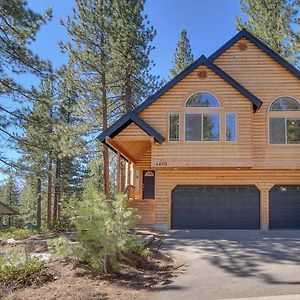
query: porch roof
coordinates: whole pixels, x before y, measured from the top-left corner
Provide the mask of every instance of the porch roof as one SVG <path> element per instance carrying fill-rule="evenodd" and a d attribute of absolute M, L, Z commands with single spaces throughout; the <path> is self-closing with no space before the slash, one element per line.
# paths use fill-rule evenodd
<path fill-rule="evenodd" d="M 139 117 L 136 113 L 132 112 L 129 112 L 126 114 L 106 130 L 101 133 L 97 138 L 98 138 L 100 142 L 104 143 L 107 141 L 105 141 L 107 137 L 112 138 L 113 138 L 124 129 L 132 123 L 134 123 L 142 130 L 151 137 L 153 137 L 155 141 L 161 144 L 165 139 L 163 136 L 147 123 Z"/>

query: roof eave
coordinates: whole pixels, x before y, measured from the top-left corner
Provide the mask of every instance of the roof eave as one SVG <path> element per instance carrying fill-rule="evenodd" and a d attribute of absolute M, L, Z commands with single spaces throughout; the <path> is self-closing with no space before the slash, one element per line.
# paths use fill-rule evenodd
<path fill-rule="evenodd" d="M 97 136 L 97 138 L 100 142 L 105 143 L 105 137 L 109 137 L 114 138 L 117 134 L 128 126 L 133 122 L 135 124 L 151 137 L 153 137 L 155 141 L 159 143 L 160 144 L 166 139 L 152 127 L 138 116 L 135 112 L 130 112 L 126 114 L 123 117 L 113 124 L 106 130 Z"/>

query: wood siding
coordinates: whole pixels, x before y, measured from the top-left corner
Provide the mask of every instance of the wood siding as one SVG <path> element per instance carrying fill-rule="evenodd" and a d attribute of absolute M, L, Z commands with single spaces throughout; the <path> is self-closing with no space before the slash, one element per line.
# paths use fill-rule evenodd
<path fill-rule="evenodd" d="M 240 50 L 237 43 L 216 59 L 215 63 L 236 80 L 263 101 L 263 105 L 257 112 L 253 113 L 251 102 L 222 79 L 204 66 L 200 66 L 141 113 L 139 116 L 167 139 L 160 145 L 154 142 L 139 128 L 133 124 L 126 128 L 114 139 L 129 152 L 136 157 L 135 168 L 136 198 L 141 198 L 142 192 L 142 171 L 152 169 L 156 172 L 155 187 L 156 185 L 155 204 L 152 208 L 154 213 L 150 213 L 149 203 L 141 200 L 136 200 L 136 204 L 132 202 L 131 205 L 137 207 L 144 219 L 149 225 L 149 220 L 157 224 L 171 224 L 171 191 L 177 185 L 254 185 L 260 190 L 261 204 L 261 222 L 262 228 L 268 228 L 269 208 L 269 190 L 273 185 L 300 184 L 300 145 L 270 145 L 268 141 L 268 124 L 269 114 L 268 109 L 271 102 L 280 96 L 291 96 L 300 101 L 300 80 L 259 49 L 249 41 L 243 41 L 248 45 L 245 51 Z M 184 123 L 185 113 L 201 111 L 197 108 L 191 109 L 185 108 L 185 101 L 193 94 L 202 91 L 206 91 L 215 95 L 220 103 L 220 142 L 184 142 Z M 225 112 L 237 113 L 237 142 L 225 142 Z M 168 142 L 168 123 L 169 113 L 180 113 L 180 142 Z M 201 80 L 198 76 L 199 70 L 206 70 L 208 74 L 207 78 Z M 292 113 L 297 117 L 300 113 Z"/>
<path fill-rule="evenodd" d="M 238 81 L 263 101 L 263 105 L 253 116 L 253 166 L 256 168 L 300 168 L 300 145 L 270 145 L 268 141 L 268 110 L 272 101 L 278 97 L 283 96 L 291 96 L 300 101 L 300 80 L 249 41 L 246 40 L 247 49 L 243 51 L 239 50 L 237 43 L 220 56 L 215 62 L 222 69 Z"/>
<path fill-rule="evenodd" d="M 142 199 L 138 200 L 130 200 L 129 199 L 128 204 L 130 207 L 135 209 L 140 218 L 137 225 L 143 227 L 153 227 L 155 223 L 155 200 L 153 199 L 148 199 L 140 200 Z"/>
<path fill-rule="evenodd" d="M 251 131 L 252 125 L 252 103 L 222 79 L 204 66 L 200 66 L 143 112 L 141 113 L 141 117 L 163 135 L 167 140 L 161 145 L 155 144 L 152 148 L 152 167 L 156 167 L 161 162 L 166 163 L 168 167 L 252 167 Z M 184 123 L 185 113 L 210 112 L 220 112 L 220 141 L 216 142 L 184 142 Z M 189 96 L 200 91 L 207 91 L 215 95 L 218 99 L 221 106 L 219 110 L 213 109 L 185 108 L 185 103 Z M 237 116 L 238 129 L 237 136 L 237 142 L 225 142 L 225 112 L 235 112 Z M 168 117 L 169 113 L 180 113 L 180 142 L 168 142 Z M 205 70 L 209 73 L 207 79 L 202 80 L 197 77 L 200 70 Z"/>

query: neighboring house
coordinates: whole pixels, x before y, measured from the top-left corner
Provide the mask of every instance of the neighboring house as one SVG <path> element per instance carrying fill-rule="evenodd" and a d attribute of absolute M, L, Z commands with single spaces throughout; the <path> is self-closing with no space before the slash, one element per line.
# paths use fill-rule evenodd
<path fill-rule="evenodd" d="M 3 217 L 6 216 L 10 216 L 18 214 L 19 213 L 7 205 L 1 202 L 0 203 L 0 229 L 2 228 L 3 224 Z"/>
<path fill-rule="evenodd" d="M 127 181 L 130 196 L 129 204 L 138 209 L 144 225 L 153 225 L 161 229 L 180 229 L 199 228 L 222 229 L 253 229 L 300 228 L 300 72 L 251 34 L 244 29 L 208 58 L 202 56 L 133 111 L 125 115 L 108 129 L 99 135 L 99 140 L 118 153 L 118 162 L 122 156 L 128 161 Z M 120 168 L 118 163 L 118 189 L 120 192 Z"/>

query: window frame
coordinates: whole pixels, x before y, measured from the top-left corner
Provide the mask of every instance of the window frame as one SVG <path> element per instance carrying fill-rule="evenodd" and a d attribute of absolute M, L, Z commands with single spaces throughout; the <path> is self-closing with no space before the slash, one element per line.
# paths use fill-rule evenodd
<path fill-rule="evenodd" d="M 225 122 L 224 135 L 225 143 L 237 143 L 238 137 L 238 128 L 237 124 L 238 124 L 237 112 L 225 112 L 225 117 L 224 124 Z M 235 117 L 235 140 L 233 141 L 227 140 L 227 115 L 234 115 Z"/>
<path fill-rule="evenodd" d="M 208 143 L 212 142 L 213 143 L 219 143 L 221 140 L 221 130 L 220 132 L 221 126 L 221 113 L 218 111 L 212 111 L 186 112 L 185 110 L 184 115 L 184 142 L 190 142 L 195 143 L 193 142 L 203 143 L 201 142 L 207 143 L 208 141 Z M 219 135 L 218 136 L 218 140 L 203 140 L 203 115 L 210 115 L 212 114 L 216 114 L 218 117 L 218 130 Z M 186 115 L 202 115 L 201 120 L 201 140 L 186 140 Z M 192 109 L 193 109 L 193 107 L 187 107 L 185 108 Z M 216 109 L 216 107 L 212 107 L 212 109 Z M 199 107 L 195 107 L 198 109 L 199 109 Z"/>
<path fill-rule="evenodd" d="M 298 143 L 288 143 L 287 138 L 288 134 L 287 133 L 287 120 L 290 119 L 296 120 L 300 120 L 300 116 L 289 116 L 285 115 L 281 116 L 280 115 L 276 116 L 270 116 L 269 114 L 268 119 L 268 144 L 271 146 L 300 146 L 300 142 Z M 270 119 L 272 118 L 280 118 L 285 120 L 285 138 L 285 143 L 270 143 L 270 137 L 271 139 L 270 132 Z M 273 112 L 272 110 L 271 112 Z M 294 110 L 293 112 L 295 112 Z"/>
<path fill-rule="evenodd" d="M 190 95 L 189 95 L 184 104 L 184 108 L 187 109 L 220 109 L 221 107 L 220 102 L 216 96 L 213 93 L 205 91 L 198 91 L 194 93 Z M 187 104 L 191 97 L 192 97 L 197 94 L 202 94 L 200 93 L 205 93 L 210 95 L 215 98 L 218 104 L 218 106 L 211 107 L 199 106 L 187 106 Z"/>
<path fill-rule="evenodd" d="M 280 113 L 280 112 L 283 113 L 289 112 L 287 113 L 294 112 L 300 112 L 300 109 L 298 110 L 271 110 L 272 105 L 278 100 L 281 98 L 290 98 L 298 103 L 299 107 L 300 108 L 300 102 L 294 97 L 287 95 L 282 95 L 278 97 L 277 97 L 272 101 L 271 102 L 269 105 L 268 110 L 269 113 L 277 113 L 275 112 Z"/>
<path fill-rule="evenodd" d="M 181 123 L 181 117 L 179 112 L 169 112 L 168 115 L 168 142 L 174 143 L 172 142 L 176 143 L 180 142 L 181 138 L 180 132 L 181 126 L 180 127 Z M 170 116 L 173 115 L 178 115 L 179 128 L 178 129 L 178 140 L 174 141 L 175 140 L 170 140 Z"/>

